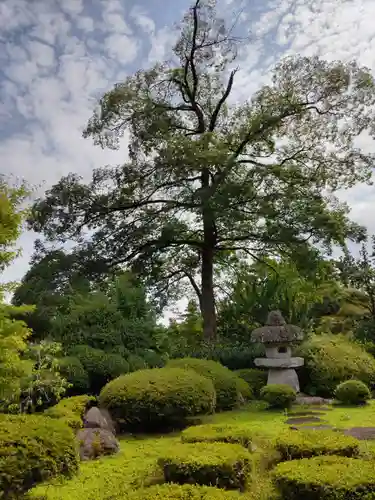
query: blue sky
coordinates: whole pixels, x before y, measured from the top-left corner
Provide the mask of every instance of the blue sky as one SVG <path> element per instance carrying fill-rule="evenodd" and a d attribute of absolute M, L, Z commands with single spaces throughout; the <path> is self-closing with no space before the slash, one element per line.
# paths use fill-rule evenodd
<path fill-rule="evenodd" d="M 92 112 L 97 97 L 136 70 L 167 57 L 175 36 L 173 25 L 190 5 L 189 0 L 47 0 L 0 0 L 0 173 L 28 180 L 40 194 L 63 175 L 73 171 L 89 178 L 93 168 L 112 163 L 121 163 L 126 157 L 126 139 L 120 151 L 103 151 L 81 137 L 81 132 Z M 241 25 L 252 32 L 252 41 L 241 54 L 234 96 L 236 100 L 246 99 L 269 78 L 271 69 L 280 58 L 288 54 L 319 55 L 328 59 L 355 59 L 375 71 L 375 57 L 374 0 L 220 0 L 219 10 L 228 20 L 242 8 Z M 342 195 L 352 208 L 352 218 L 368 226 L 370 231 L 375 233 L 375 219 L 372 214 L 374 195 L 373 188 L 360 186 Z M 20 279 L 27 269 L 35 235 L 26 232 L 19 241 L 24 253 L 2 278 L 7 281 Z M 366 149 L 374 147 L 372 140 L 364 139 L 360 145 Z"/>

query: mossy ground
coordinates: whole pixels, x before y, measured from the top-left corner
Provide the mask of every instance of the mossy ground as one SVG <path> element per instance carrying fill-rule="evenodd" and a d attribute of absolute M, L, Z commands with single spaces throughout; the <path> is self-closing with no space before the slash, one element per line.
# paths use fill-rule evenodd
<path fill-rule="evenodd" d="M 81 464 L 79 475 L 70 480 L 52 482 L 46 485 L 41 485 L 33 489 L 28 498 L 35 500 L 125 500 L 127 491 L 164 481 L 156 460 L 169 449 L 174 450 L 181 444 L 181 433 L 166 436 L 122 436 L 121 441 L 121 452 L 114 457 L 100 459 L 96 461 Z M 285 423 L 287 416 L 285 411 L 267 411 L 263 403 L 255 402 L 240 410 L 228 412 L 205 417 L 202 423 L 219 424 L 237 424 L 249 426 L 254 433 L 254 440 L 258 446 L 254 456 L 259 458 L 257 467 L 253 468 L 251 485 L 248 492 L 243 494 L 245 499 L 258 500 L 275 500 L 277 496 L 271 482 L 270 475 L 262 463 L 261 458 L 271 452 L 272 442 L 281 432 L 288 430 L 289 426 Z M 375 401 L 363 407 L 335 407 L 320 417 L 333 426 L 340 428 L 375 426 Z M 375 453 L 375 441 L 365 441 L 360 444 L 364 455 L 368 453 L 372 457 Z M 296 411 L 308 410 L 302 407 L 292 409 Z"/>

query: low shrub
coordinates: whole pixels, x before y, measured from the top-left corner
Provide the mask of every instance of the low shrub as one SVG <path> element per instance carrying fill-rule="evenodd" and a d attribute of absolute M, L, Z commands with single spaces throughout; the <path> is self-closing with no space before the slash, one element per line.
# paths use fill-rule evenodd
<path fill-rule="evenodd" d="M 70 356 L 59 359 L 59 370 L 62 376 L 66 378 L 67 380 L 72 386 L 68 391 L 71 393 L 78 393 L 80 394 L 88 392 L 90 386 L 88 374 L 80 361 L 77 357 Z"/>
<path fill-rule="evenodd" d="M 95 401 L 95 397 L 86 395 L 80 395 L 62 399 L 58 404 L 50 408 L 44 412 L 44 415 L 57 419 L 61 419 L 71 428 L 76 431 L 82 427 L 84 414 L 90 405 Z"/>
<path fill-rule="evenodd" d="M 70 354 L 73 356 L 78 358 L 87 372 L 89 377 L 90 387 L 90 393 L 98 394 L 104 385 L 110 381 L 121 375 L 129 372 L 129 364 L 123 357 L 118 354 L 108 353 L 99 349 L 95 349 L 85 345 L 78 345 L 71 349 Z"/>
<path fill-rule="evenodd" d="M 62 422 L 38 415 L 1 415 L 0 420 L 0 497 L 4 499 L 17 499 L 27 490 L 37 483 L 44 481 L 51 477 L 61 475 L 70 476 L 78 471 L 78 457 L 75 438 L 71 430 Z"/>
<path fill-rule="evenodd" d="M 327 430 L 299 430 L 282 433 L 276 438 L 275 445 L 276 449 L 281 455 L 283 461 L 305 458 L 322 455 L 335 455 L 349 457 L 354 457 L 358 456 L 360 452 L 359 441 L 352 437 L 344 435 L 338 432 Z"/>
<path fill-rule="evenodd" d="M 244 447 L 251 449 L 253 434 L 249 427 L 239 425 L 223 424 L 207 424 L 205 425 L 199 425 L 190 427 L 184 430 L 181 437 L 183 442 L 187 443 L 210 442 L 208 443 L 217 442 L 221 442 L 235 444 L 239 444 Z"/>
<path fill-rule="evenodd" d="M 146 350 L 141 352 L 141 356 L 144 360 L 146 363 L 148 368 L 160 368 L 164 367 L 167 361 L 167 357 L 166 356 L 152 350 Z"/>
<path fill-rule="evenodd" d="M 267 383 L 267 379 L 268 375 L 266 371 L 254 368 L 250 368 L 246 369 L 243 369 L 233 372 L 238 376 L 246 381 L 250 387 L 255 397 L 259 397 L 261 390 Z"/>
<path fill-rule="evenodd" d="M 129 494 L 129 500 L 241 500 L 243 497 L 238 491 L 228 491 L 214 487 L 202 486 L 186 484 L 182 485 L 167 483 L 168 484 L 155 485 L 148 488 L 144 488 Z M 116 500 L 128 500 L 128 495 L 123 497 L 116 498 Z"/>
<path fill-rule="evenodd" d="M 339 384 L 345 381 L 352 379 L 360 380 L 365 383 L 368 387 L 372 387 L 375 382 L 375 359 L 359 344 L 351 341 L 343 335 L 315 335 L 301 345 L 298 354 L 305 358 L 305 366 L 300 371 L 301 386 L 304 391 L 310 394 L 315 394 L 327 397 L 331 397 Z"/>
<path fill-rule="evenodd" d="M 338 385 L 335 391 L 335 395 L 336 399 L 342 403 L 346 404 L 361 405 L 367 402 L 371 398 L 371 394 L 369 388 L 363 382 L 356 380 L 349 380 Z"/>
<path fill-rule="evenodd" d="M 243 404 L 253 399 L 253 393 L 248 383 L 243 379 L 239 377 L 238 376 L 236 382 L 237 386 L 237 390 L 239 395 L 239 404 Z"/>
<path fill-rule="evenodd" d="M 134 354 L 130 354 L 127 358 L 127 362 L 129 366 L 129 372 L 132 372 L 148 368 L 148 367 L 144 359 L 140 356 Z"/>
<path fill-rule="evenodd" d="M 165 481 L 181 484 L 185 483 L 212 486 L 228 489 L 239 489 L 243 491 L 247 483 L 247 479 L 251 469 L 251 457 L 249 453 L 239 445 L 234 444 L 216 443 L 195 443 L 193 444 L 182 444 L 176 450 L 171 450 L 163 456 L 159 458 L 158 463 L 163 470 Z"/>
<path fill-rule="evenodd" d="M 273 472 L 273 478 L 283 498 L 290 500 L 299 500 L 303 498 L 310 500 L 341 500 L 374 498 L 375 486 L 375 462 L 343 457 L 329 456 L 331 457 L 317 457 L 309 459 L 296 460 L 279 464 Z"/>
<path fill-rule="evenodd" d="M 108 409 L 119 425 L 121 429 L 136 428 L 145 431 L 164 426 L 185 424 L 187 417 L 212 413 L 215 408 L 215 390 L 212 381 L 194 372 L 177 368 L 156 368 L 154 369 L 142 370 L 122 376 L 108 383 L 101 392 L 99 398 L 100 405 Z"/>
<path fill-rule="evenodd" d="M 285 384 L 271 384 L 262 388 L 260 394 L 261 398 L 269 404 L 270 408 L 281 409 L 285 409 L 290 407 L 296 399 L 296 391 L 291 387 Z"/>
<path fill-rule="evenodd" d="M 211 379 L 215 387 L 217 400 L 216 405 L 216 409 L 220 411 L 229 410 L 234 408 L 240 405 L 243 399 L 240 390 L 237 376 L 227 368 L 216 362 L 215 361 L 191 358 L 182 358 L 180 359 L 175 359 L 168 362 L 167 367 L 182 368 L 195 371 L 201 375 Z"/>

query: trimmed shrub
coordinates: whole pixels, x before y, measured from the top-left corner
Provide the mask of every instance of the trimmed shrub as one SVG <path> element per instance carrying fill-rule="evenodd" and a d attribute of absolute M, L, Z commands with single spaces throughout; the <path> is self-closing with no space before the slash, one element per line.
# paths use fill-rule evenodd
<path fill-rule="evenodd" d="M 238 394 L 240 395 L 239 404 L 243 404 L 253 399 L 253 394 L 251 389 L 248 383 L 243 379 L 239 377 L 237 377 L 236 381 Z"/>
<path fill-rule="evenodd" d="M 71 356 L 59 359 L 59 370 L 61 374 L 72 386 L 69 390 L 70 393 L 84 393 L 88 391 L 90 386 L 88 373 L 87 373 L 79 359 L 76 357 Z"/>
<path fill-rule="evenodd" d="M 186 484 L 182 485 L 168 483 L 161 485 L 156 485 L 138 490 L 129 495 L 129 500 L 225 500 L 241 500 L 243 497 L 238 491 L 228 491 L 214 487 L 202 486 Z M 128 496 L 115 499 L 118 500 L 127 500 Z"/>
<path fill-rule="evenodd" d="M 268 375 L 266 371 L 254 368 L 247 369 L 243 369 L 233 372 L 238 376 L 246 381 L 250 387 L 255 397 L 259 397 L 261 390 L 267 383 L 267 379 Z"/>
<path fill-rule="evenodd" d="M 90 404 L 94 402 L 96 398 L 92 396 L 83 395 L 62 399 L 58 404 L 44 411 L 44 415 L 53 418 L 62 420 L 71 428 L 76 431 L 83 426 L 83 418 L 86 411 L 89 408 Z"/>
<path fill-rule="evenodd" d="M 342 403 L 346 404 L 361 405 L 367 402 L 371 398 L 371 394 L 369 388 L 363 382 L 356 380 L 350 380 L 340 384 L 336 389 L 335 394 L 336 399 Z"/>
<path fill-rule="evenodd" d="M 271 384 L 262 388 L 260 394 L 261 398 L 269 404 L 270 408 L 281 409 L 285 409 L 290 407 L 296 399 L 296 391 L 291 387 L 285 384 Z"/>
<path fill-rule="evenodd" d="M 129 372 L 129 364 L 123 357 L 118 354 L 108 353 L 99 349 L 95 349 L 85 345 L 74 346 L 70 352 L 71 355 L 78 358 L 87 372 L 89 377 L 90 385 L 90 391 L 97 395 L 104 385 L 110 381 L 121 375 Z"/>
<path fill-rule="evenodd" d="M 344 435 L 338 432 L 327 430 L 299 430 L 297 431 L 291 431 L 283 433 L 276 438 L 275 447 L 280 454 L 283 461 L 306 458 L 322 455 L 335 455 L 349 457 L 354 457 L 358 456 L 360 452 L 359 441 L 352 437 Z"/>
<path fill-rule="evenodd" d="M 159 458 L 158 463 L 163 470 L 165 481 L 181 484 L 185 483 L 212 486 L 228 489 L 239 489 L 243 491 L 246 485 L 248 476 L 251 470 L 251 455 L 239 445 L 234 444 L 216 443 L 195 443 L 193 444 L 182 444 L 176 450 L 171 450 L 163 456 Z"/>
<path fill-rule="evenodd" d="M 318 457 L 281 463 L 273 470 L 273 478 L 283 498 L 290 500 L 299 500 L 303 498 L 310 500 L 341 500 L 356 499 L 372 498 L 375 491 L 375 462 L 343 457 L 330 456 L 332 457 Z"/>
<path fill-rule="evenodd" d="M 217 400 L 216 405 L 216 410 L 229 410 L 239 406 L 242 401 L 242 397 L 238 385 L 238 377 L 227 368 L 216 362 L 215 361 L 191 358 L 183 358 L 179 359 L 175 359 L 168 362 L 167 367 L 183 368 L 185 369 L 192 370 L 212 380 L 216 391 Z"/>
<path fill-rule="evenodd" d="M 1 415 L 0 420 L 0 498 L 11 499 L 19 498 L 21 494 L 37 483 L 44 481 L 51 477 L 61 475 L 70 476 L 78 471 L 78 457 L 74 435 L 71 430 L 62 422 L 38 415 Z"/>
<path fill-rule="evenodd" d="M 216 424 L 209 424 L 205 425 L 199 425 L 190 427 L 184 430 L 181 437 L 182 441 L 186 443 L 191 443 L 206 442 L 210 443 L 215 442 L 221 442 L 235 444 L 239 444 L 246 448 L 251 449 L 253 432 L 247 427 L 239 425 L 223 424 L 224 425 Z"/>
<path fill-rule="evenodd" d="M 352 379 L 360 380 L 370 387 L 375 383 L 375 360 L 360 344 L 352 342 L 343 335 L 315 335 L 301 345 L 298 354 L 305 358 L 305 366 L 300 371 L 301 386 L 304 391 L 310 394 L 315 394 L 327 397 L 332 397 L 337 386 L 343 382 Z"/>
<path fill-rule="evenodd" d="M 212 413 L 215 408 L 215 390 L 211 381 L 194 372 L 177 368 L 154 368 L 156 369 L 141 370 L 118 378 L 108 383 L 101 392 L 99 397 L 100 405 L 108 409 L 113 417 L 122 429 L 139 428 L 145 431 L 163 426 L 185 424 L 187 417 Z"/>
<path fill-rule="evenodd" d="M 167 359 L 168 358 L 164 355 L 159 354 L 159 353 L 152 350 L 146 350 L 141 352 L 141 356 L 144 360 L 146 363 L 148 368 L 161 368 L 165 366 Z"/>

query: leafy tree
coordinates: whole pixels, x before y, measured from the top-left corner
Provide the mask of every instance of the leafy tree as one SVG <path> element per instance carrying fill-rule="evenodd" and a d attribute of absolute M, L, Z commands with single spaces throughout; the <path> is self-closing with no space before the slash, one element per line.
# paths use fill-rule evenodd
<path fill-rule="evenodd" d="M 354 63 L 326 62 L 316 57 L 289 57 L 276 66 L 272 76 L 272 84 L 263 86 L 249 101 L 231 105 L 237 70 L 232 68 L 241 39 L 216 16 L 214 1 L 196 0 L 183 19 L 179 38 L 169 61 L 157 64 L 151 69 L 138 71 L 103 96 L 84 133 L 102 147 L 116 148 L 125 130 L 129 143 L 129 158 L 124 165 L 96 170 L 87 185 L 74 173 L 64 177 L 34 205 L 31 227 L 53 241 L 77 238 L 82 260 L 96 258 L 99 264 L 124 265 L 142 273 L 168 294 L 178 281 L 185 280 L 192 284 L 201 306 L 205 339 L 216 339 L 215 270 L 236 252 L 254 256 L 265 251 L 304 251 L 309 244 L 319 243 L 329 249 L 332 243 L 344 245 L 346 238 L 360 239 L 365 231 L 348 219 L 348 207 L 338 202 L 334 192 L 370 178 L 374 155 L 364 153 L 354 146 L 356 136 L 372 126 L 372 106 L 375 102 L 374 81 L 368 70 Z"/>

